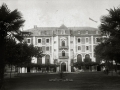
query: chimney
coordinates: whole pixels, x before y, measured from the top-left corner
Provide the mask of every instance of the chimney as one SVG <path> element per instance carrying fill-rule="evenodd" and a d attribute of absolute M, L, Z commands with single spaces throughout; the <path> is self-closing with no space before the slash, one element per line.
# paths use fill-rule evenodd
<path fill-rule="evenodd" d="M 37 25 L 34 25 L 34 29 L 38 28 L 37 27 Z"/>

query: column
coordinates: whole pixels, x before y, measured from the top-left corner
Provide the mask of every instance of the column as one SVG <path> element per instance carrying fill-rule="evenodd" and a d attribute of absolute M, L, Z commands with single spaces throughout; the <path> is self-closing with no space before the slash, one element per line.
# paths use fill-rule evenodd
<path fill-rule="evenodd" d="M 57 41 L 56 42 L 56 48 L 57 46 L 56 51 L 57 55 L 56 53 L 57 56 L 56 57 L 58 61 L 59 65 L 59 67 L 57 67 L 57 71 L 58 73 L 61 69 L 61 64 L 59 60 L 59 40 L 57 35 L 56 37 Z"/>
<path fill-rule="evenodd" d="M 74 51 L 73 49 L 74 53 L 74 58 L 75 60 L 75 56 L 76 52 L 75 54 L 76 50 L 76 45 L 75 47 L 76 43 L 75 36 L 74 37 Z"/>
<path fill-rule="evenodd" d="M 52 42 L 51 49 L 52 47 L 51 56 L 52 56 L 51 59 L 51 64 L 55 63 L 54 62 L 53 58 L 54 60 L 53 56 L 54 50 L 54 44 L 53 35 L 52 37 Z"/>
<path fill-rule="evenodd" d="M 92 54 L 92 61 L 96 61 L 94 59 L 94 52 L 93 48 L 94 50 L 93 45 L 93 36 L 91 36 L 91 44 L 92 48 L 91 46 Z"/>
<path fill-rule="evenodd" d="M 56 36 L 57 40 L 57 41 L 56 45 L 57 43 L 56 47 L 57 45 L 57 51 L 56 49 L 57 53 L 57 58 L 59 63 L 59 40 L 58 36 Z"/>
<path fill-rule="evenodd" d="M 68 50 L 69 54 L 68 65 L 68 72 L 71 72 L 71 68 L 70 63 L 71 63 L 70 52 L 70 36 L 68 36 L 68 39 L 69 51 Z"/>

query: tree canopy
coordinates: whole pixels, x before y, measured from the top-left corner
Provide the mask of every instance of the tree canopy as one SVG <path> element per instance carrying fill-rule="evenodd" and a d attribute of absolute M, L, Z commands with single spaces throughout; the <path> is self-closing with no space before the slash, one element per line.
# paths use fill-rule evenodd
<path fill-rule="evenodd" d="M 5 62 L 6 60 L 6 64 L 9 64 L 18 66 L 27 64 L 31 63 L 32 57 L 42 57 L 41 54 L 42 56 L 42 52 L 40 52 L 38 48 L 33 46 L 34 45 L 29 45 L 26 43 L 25 42 L 21 43 L 15 43 L 17 42 L 12 39 L 7 39 L 6 44 L 6 54 L 5 52 L 6 57 Z"/>
<path fill-rule="evenodd" d="M 8 8 L 6 4 L 3 3 L 1 7 L 0 8 L 0 35 L 1 33 L 0 37 L 3 39 L 7 38 L 6 37 L 11 35 L 15 37 L 19 40 L 21 40 L 20 36 L 19 38 L 20 34 L 20 27 L 24 25 L 23 24 L 25 20 L 22 19 L 22 16 L 20 12 L 16 9 L 12 11 Z"/>
<path fill-rule="evenodd" d="M 6 49 L 6 38 L 11 37 L 19 39 L 17 40 L 22 40 L 22 36 L 20 34 L 20 27 L 24 25 L 23 24 L 25 20 L 23 20 L 21 13 L 16 9 L 12 11 L 9 9 L 5 3 L 3 3 L 1 7 L 0 5 L 0 43 L 1 41 L 0 48 L 0 56 L 1 54 L 0 59 L 0 89 L 2 86 L 3 81 L 4 77 L 4 73 L 5 61 L 6 54 L 5 56 L 6 51 L 5 53 Z"/>
<path fill-rule="evenodd" d="M 105 38 L 104 38 L 102 42 L 97 46 L 96 46 L 95 50 L 95 54 L 97 58 L 98 57 L 104 60 L 109 60 L 107 61 L 114 60 L 117 62 L 115 63 L 120 63 L 120 56 L 119 58 L 120 54 L 120 8 L 114 8 L 112 9 L 106 11 L 108 11 L 108 15 L 104 16 L 102 16 L 101 21 L 100 27 L 99 28 L 101 31 L 103 36 L 107 37 Z"/>

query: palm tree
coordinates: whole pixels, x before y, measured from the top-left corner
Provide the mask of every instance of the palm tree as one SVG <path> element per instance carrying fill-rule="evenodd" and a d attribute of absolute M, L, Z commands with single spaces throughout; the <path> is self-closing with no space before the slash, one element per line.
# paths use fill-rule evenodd
<path fill-rule="evenodd" d="M 120 39 L 120 8 L 112 8 L 114 9 L 107 10 L 109 14 L 105 16 L 102 16 L 101 20 L 101 24 L 99 28 L 104 36 L 105 35 L 106 35 L 106 39 L 103 41 L 105 42 L 103 42 L 95 48 L 95 52 L 96 56 L 98 56 L 102 59 L 107 60 L 105 61 L 110 61 L 111 59 L 111 61 L 115 60 L 117 65 L 117 63 L 120 63 L 120 56 L 119 58 L 120 54 L 120 41 L 119 43 Z"/>
<path fill-rule="evenodd" d="M 22 25 L 23 27 L 24 19 L 23 21 L 22 16 L 20 12 L 16 9 L 12 11 L 9 9 L 5 3 L 4 2 L 0 8 L 0 42 L 1 42 L 0 46 L 1 44 L 0 49 L 0 56 L 1 54 L 0 59 L 0 89 L 2 86 L 3 81 L 4 77 L 4 73 L 5 61 L 5 51 L 6 39 L 9 38 L 15 38 L 19 40 L 22 40 L 22 36 L 20 34 L 20 30 L 19 30 Z"/>
<path fill-rule="evenodd" d="M 99 29 L 109 37 L 113 36 L 114 37 L 118 36 L 120 39 L 120 8 L 113 8 L 115 9 L 106 10 L 110 13 L 108 15 L 104 16 L 102 16 L 101 20 L 101 24 L 99 28 L 101 28 Z"/>

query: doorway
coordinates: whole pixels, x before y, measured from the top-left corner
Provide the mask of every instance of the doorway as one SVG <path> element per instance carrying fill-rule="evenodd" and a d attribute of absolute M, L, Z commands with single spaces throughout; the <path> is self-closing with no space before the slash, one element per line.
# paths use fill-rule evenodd
<path fill-rule="evenodd" d="M 61 63 L 61 71 L 66 72 L 66 63 L 62 62 L 64 63 Z"/>

